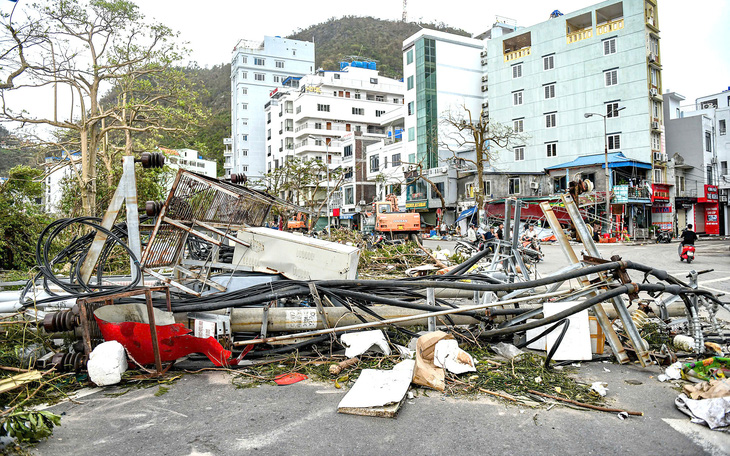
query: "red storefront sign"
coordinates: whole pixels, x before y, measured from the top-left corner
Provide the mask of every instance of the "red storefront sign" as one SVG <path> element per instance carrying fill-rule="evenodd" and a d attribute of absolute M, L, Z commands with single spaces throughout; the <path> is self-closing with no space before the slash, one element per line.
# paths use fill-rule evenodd
<path fill-rule="evenodd" d="M 704 185 L 705 192 L 704 197 L 698 198 L 698 202 L 703 203 L 718 203 L 719 199 L 717 186 L 713 185 Z"/>
<path fill-rule="evenodd" d="M 653 213 L 672 213 L 672 206 L 670 205 L 660 205 L 658 206 L 652 206 L 651 211 Z"/>
<path fill-rule="evenodd" d="M 712 235 L 719 235 L 719 209 L 718 204 L 708 204 L 705 209 L 705 233 Z"/>
<path fill-rule="evenodd" d="M 652 185 L 652 199 L 651 197 L 652 202 L 669 202 L 670 198 L 669 193 L 669 184 L 660 184 L 656 183 Z"/>

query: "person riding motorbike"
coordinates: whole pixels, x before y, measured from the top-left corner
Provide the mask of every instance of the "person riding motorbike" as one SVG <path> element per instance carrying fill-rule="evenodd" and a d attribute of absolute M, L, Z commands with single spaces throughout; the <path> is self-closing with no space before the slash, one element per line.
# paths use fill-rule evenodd
<path fill-rule="evenodd" d="M 527 242 L 529 240 L 529 247 L 536 251 L 541 252 L 538 240 L 537 232 L 534 228 L 534 225 L 530 225 L 528 229 L 523 233 L 522 240 Z"/>
<path fill-rule="evenodd" d="M 697 239 L 697 235 L 693 230 L 693 224 L 688 224 L 686 229 L 682 232 L 680 236 L 681 240 L 679 245 L 678 252 L 681 255 L 684 245 L 693 245 Z"/>

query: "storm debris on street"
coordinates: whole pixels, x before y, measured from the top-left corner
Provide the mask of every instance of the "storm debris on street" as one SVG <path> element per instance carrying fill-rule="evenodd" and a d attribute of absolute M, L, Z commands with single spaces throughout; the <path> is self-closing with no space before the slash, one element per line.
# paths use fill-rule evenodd
<path fill-rule="evenodd" d="M 504 239 L 491 238 L 482 250 L 434 253 L 416 241 L 335 230 L 312 237 L 262 227 L 272 206 L 290 204 L 242 186 L 180 170 L 166 201 L 149 205 L 147 224 L 116 223 L 117 206 L 102 221 L 86 218 L 54 221 L 39 237 L 36 255 L 39 271 L 2 322 L 2 433 L 10 435 L 19 413 L 42 401 L 59 401 L 76 388 L 146 380 L 149 386 L 172 380 L 182 372 L 216 369 L 234 372 L 233 385 L 244 388 L 265 384 L 290 385 L 307 379 L 347 391 L 338 406 L 338 412 L 393 418 L 410 395 L 486 396 L 522 406 L 551 408 L 555 403 L 637 417 L 643 413 L 611 406 L 618 389 L 601 380 L 588 383 L 576 379 L 573 363 L 612 359 L 621 364 L 634 363 L 653 370 L 687 358 L 678 371 L 684 379 L 714 381 L 728 374 L 727 331 L 715 315 L 728 304 L 696 282 L 701 270 L 681 279 L 654 267 L 614 257 L 602 259 L 570 194 L 560 200 L 584 249 L 579 258 L 548 203 L 541 207 L 566 260 L 565 267 L 549 275 L 538 271 L 544 253 L 518 243 L 521 201 L 506 201 Z M 104 266 L 113 254 L 121 255 L 130 266 L 125 277 L 106 275 Z M 87 232 L 54 252 L 53 239 L 80 224 Z M 693 399 L 678 397 L 678 405 L 696 414 L 695 397 L 710 390 L 688 390 Z M 43 436 L 56 418 L 30 420 Z M 139 254 L 125 240 L 141 238 Z M 713 383 L 712 389 L 727 398 L 727 390 Z M 724 427 L 720 418 L 710 426 Z"/>

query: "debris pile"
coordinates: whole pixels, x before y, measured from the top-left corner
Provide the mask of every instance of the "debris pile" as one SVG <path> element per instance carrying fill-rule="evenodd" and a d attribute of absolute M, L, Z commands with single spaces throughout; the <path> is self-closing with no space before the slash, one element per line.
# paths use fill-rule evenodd
<path fill-rule="evenodd" d="M 9 399 L 0 419 L 9 424 L 11 414 L 25 410 L 34 395 L 47 385 L 46 375 L 86 385 L 85 370 L 99 386 L 137 379 L 165 379 L 174 371 L 207 368 L 236 369 L 235 386 L 246 387 L 270 381 L 280 386 L 311 378 L 350 388 L 337 408 L 340 412 L 393 417 L 413 391 L 466 396 L 482 394 L 532 407 L 555 401 L 632 416 L 642 413 L 605 407 L 606 384 L 582 384 L 570 377 L 568 363 L 595 359 L 606 351 L 619 363 L 637 362 L 645 367 L 676 362 L 677 335 L 688 336 L 683 349 L 700 358 L 711 348 L 725 354 L 727 338 L 715 316 L 720 307 L 729 307 L 713 293 L 698 286 L 696 272 L 686 281 L 647 265 L 601 256 L 569 194 L 561 199 L 586 253 L 579 259 L 547 202 L 541 207 L 565 256 L 567 266 L 551 274 L 538 274 L 542 253 L 519 243 L 520 201 L 506 201 L 505 236 L 462 258 L 430 251 L 417 243 L 367 239 L 353 232 L 333 231 L 333 242 L 261 227 L 273 205 L 290 204 L 247 188 L 180 170 L 167 201 L 148 205 L 152 223 L 142 226 L 135 223 L 114 224 L 121 202 L 101 222 L 86 218 L 54 221 L 40 236 L 37 251 L 39 273 L 20 294 L 20 313 L 0 330 L 24 342 L 12 354 L 3 352 L 3 364 L 38 373 L 12 380 L 10 391 L 24 384 L 23 393 Z M 131 275 L 120 279 L 103 275 L 104 266 L 112 249 L 121 247 L 129 256 Z M 54 256 L 47 250 L 53 238 L 80 224 L 91 229 Z M 690 369 L 697 377 L 723 374 L 727 358 L 717 357 L 708 366 L 701 362 Z M 70 263 L 70 277 L 60 277 L 56 265 Z M 46 428 L 50 422 L 34 419 Z M 24 341 L 38 339 L 35 346 Z"/>

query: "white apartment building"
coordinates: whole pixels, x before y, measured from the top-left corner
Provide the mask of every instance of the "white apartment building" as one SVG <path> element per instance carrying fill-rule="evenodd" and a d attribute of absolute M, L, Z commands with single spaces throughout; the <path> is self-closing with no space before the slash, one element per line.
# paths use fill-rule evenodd
<path fill-rule="evenodd" d="M 226 177 L 233 173 L 244 173 L 251 179 L 260 178 L 266 171 L 266 122 L 264 116 L 264 106 L 269 100 L 269 92 L 281 86 L 287 78 L 311 74 L 314 70 L 315 43 L 267 36 L 260 42 L 242 40 L 235 46 L 231 64 L 231 107 L 232 111 L 231 150 L 226 152 L 225 169 Z"/>
<path fill-rule="evenodd" d="M 158 147 L 158 150 L 164 154 L 166 158 L 165 164 L 176 171 L 181 168 L 190 171 L 210 177 L 216 178 L 217 174 L 216 170 L 217 164 L 215 160 L 209 160 L 203 159 L 199 152 L 196 150 L 184 148 L 182 149 L 171 149 Z"/>
<path fill-rule="evenodd" d="M 266 170 L 270 171 L 284 166 L 288 157 L 296 156 L 302 159 L 318 159 L 329 164 L 330 168 L 344 167 L 345 180 L 337 201 L 332 201 L 329 207 L 352 211 L 360 201 L 371 202 L 374 195 L 374 183 L 365 182 L 366 165 L 364 151 L 365 145 L 397 134 L 396 130 L 383 123 L 383 119 L 390 118 L 403 110 L 403 82 L 380 76 L 373 62 L 342 62 L 340 71 L 319 71 L 315 74 L 287 82 L 287 86 L 273 91 L 264 111 L 266 146 Z"/>
<path fill-rule="evenodd" d="M 439 191 L 447 197 L 447 207 L 456 207 L 456 175 L 447 166 L 455 157 L 449 148 L 457 152 L 456 157 L 473 157 L 474 151 L 461 149 L 454 145 L 446 146 L 452 131 L 440 121 L 451 113 L 456 116 L 463 115 L 468 120 L 463 108 L 467 107 L 476 122 L 482 110 L 483 94 L 481 90 L 482 70 L 480 57 L 483 47 L 481 40 L 427 29 L 423 29 L 403 41 L 403 72 L 406 85 L 405 104 L 405 131 L 403 159 L 411 168 L 419 165 L 430 173 L 429 178 L 439 186 Z M 417 180 L 408 186 L 406 208 L 420 211 L 427 223 L 436 223 L 435 209 L 441 207 L 441 202 L 431 187 L 424 180 Z"/>
<path fill-rule="evenodd" d="M 44 192 L 43 203 L 45 212 L 51 214 L 57 214 L 60 210 L 60 203 L 63 196 L 63 184 L 66 179 L 74 179 L 74 171 L 73 167 L 76 167 L 76 172 L 81 172 L 81 154 L 78 152 L 70 155 L 70 159 L 66 156 L 62 158 L 56 157 L 46 157 L 44 161 L 44 171 L 46 175 L 44 179 Z"/>

